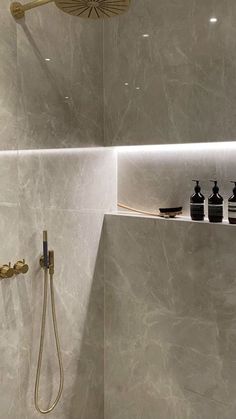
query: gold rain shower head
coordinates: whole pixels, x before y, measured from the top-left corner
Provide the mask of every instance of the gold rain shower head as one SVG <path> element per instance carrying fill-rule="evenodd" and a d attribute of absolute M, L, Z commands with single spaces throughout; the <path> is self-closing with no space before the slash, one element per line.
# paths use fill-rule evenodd
<path fill-rule="evenodd" d="M 131 0 L 67 0 L 35 0 L 29 3 L 23 4 L 17 2 L 13 2 L 10 7 L 11 13 L 15 19 L 22 19 L 25 15 L 25 11 L 30 10 L 33 8 L 38 7 L 51 2 L 54 2 L 58 8 L 64 12 L 75 16 L 89 19 L 89 18 L 93 19 L 106 18 L 117 16 L 127 11 L 130 5 Z"/>

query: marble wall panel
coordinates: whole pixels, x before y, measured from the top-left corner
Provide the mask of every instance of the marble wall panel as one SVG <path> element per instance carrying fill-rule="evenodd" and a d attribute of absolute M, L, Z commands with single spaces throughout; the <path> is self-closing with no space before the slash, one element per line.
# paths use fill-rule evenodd
<path fill-rule="evenodd" d="M 103 376 L 104 372 L 103 363 L 104 355 L 103 340 L 103 320 L 104 316 L 103 291 L 103 263 L 100 267 L 96 264 L 96 260 L 101 261 L 101 248 L 98 252 L 103 218 L 102 214 L 92 214 L 68 211 L 45 210 L 42 227 L 48 228 L 49 233 L 50 247 L 55 249 L 56 264 L 55 277 L 55 284 L 57 304 L 57 312 L 65 375 L 65 386 L 61 402 L 51 415 L 53 418 L 68 419 L 81 417 L 103 419 L 103 407 L 104 393 Z M 27 278 L 23 278 L 22 283 L 18 282 L 18 291 L 21 302 L 21 326 L 19 330 L 19 409 L 22 416 L 30 419 L 39 416 L 34 408 L 33 393 L 38 352 L 43 280 L 42 272 L 39 268 L 38 259 L 41 251 L 40 246 L 42 235 L 40 226 L 42 219 L 37 210 L 23 210 L 21 212 L 22 232 L 26 231 L 23 241 L 18 249 L 25 254 L 28 260 L 32 261 L 31 271 Z M 46 337 L 44 361 L 42 372 L 40 401 L 42 406 L 47 405 L 56 393 L 58 386 L 58 368 L 53 339 L 52 325 L 48 316 L 49 323 Z M 35 223 L 40 221 L 37 233 L 32 237 L 32 229 L 29 220 Z"/>
<path fill-rule="evenodd" d="M 193 419 L 234 418 L 236 382 L 235 377 L 235 339 L 236 293 L 234 246 L 235 227 L 227 225 L 217 225 L 137 217 L 108 215 L 106 219 L 105 284 L 105 418 L 122 418 Z"/>
<path fill-rule="evenodd" d="M 70 16 L 60 11 L 52 4 L 39 8 L 27 13 L 25 18 L 16 22 L 10 12 L 10 1 L 4 0 L 1 8 L 0 33 L 0 149 L 27 149 L 79 147 L 95 145 L 103 145 L 103 87 L 102 22 L 89 21 Z"/>
<path fill-rule="evenodd" d="M 9 1 L 6 0 L 1 3 L 0 28 L 0 107 L 0 150 L 11 149 L 17 149 L 16 121 L 17 101 L 17 49 L 16 30 L 16 26 L 9 12 Z"/>
<path fill-rule="evenodd" d="M 0 351 L 2 355 L 0 365 L 0 378 L 2 390 L 0 395 L 1 415 L 7 418 L 15 416 L 17 419 L 18 403 L 16 396 L 19 386 L 18 363 L 18 348 L 16 344 L 18 335 L 17 321 L 18 311 L 18 303 L 15 292 L 16 286 L 14 279 L 1 281 L 0 302 Z M 17 256 L 18 248 L 19 244 L 18 239 L 18 217 L 19 213 L 18 208 L 18 186 L 17 182 L 18 178 L 17 165 L 17 152 L 2 152 L 0 156 L 0 172 L 1 186 L 0 209 L 0 232 L 1 242 L 0 265 L 6 264 Z"/>
<path fill-rule="evenodd" d="M 55 290 L 59 331 L 60 335 L 65 374 L 65 385 L 63 395 L 60 403 L 50 417 L 60 419 L 104 419 L 104 287 L 102 231 L 104 212 L 116 209 L 116 153 L 111 150 L 100 151 L 92 150 L 14 152 L 2 153 L 0 171 L 2 182 L 10 170 L 12 174 L 6 182 L 6 187 L 0 203 L 0 226 L 1 234 L 5 239 L 1 252 L 1 258 L 14 261 L 24 257 L 29 264 L 30 270 L 26 276 L 22 276 L 1 282 L 1 302 L 0 306 L 1 322 L 0 343 L 2 355 L 0 366 L 0 375 L 4 389 L 0 394 L 0 405 L 6 419 L 30 419 L 38 417 L 34 407 L 34 387 L 39 341 L 42 304 L 43 278 L 38 262 L 42 251 L 42 230 L 47 229 L 49 234 L 50 248 L 55 249 Z M 41 381 L 40 402 L 42 407 L 46 407 L 56 394 L 58 386 L 58 368 L 53 337 L 52 323 L 49 310 Z"/>
<path fill-rule="evenodd" d="M 149 211 L 158 211 L 159 207 L 179 206 L 183 206 L 184 215 L 189 215 L 189 200 L 194 190 L 194 184 L 191 179 L 198 179 L 201 181 L 202 191 L 206 198 L 211 194 L 212 188 L 211 179 L 217 179 L 219 183 L 220 191 L 225 200 L 225 218 L 227 218 L 227 200 L 232 194 L 233 185 L 229 183 L 234 180 L 236 175 L 235 171 L 236 149 L 235 144 L 231 142 L 232 143 L 183 145 L 143 148 L 120 149 L 118 153 L 118 199 L 119 201 L 132 207 Z M 207 214 L 207 204 L 206 206 L 206 216 Z"/>
<path fill-rule="evenodd" d="M 231 0 L 183 0 L 179 1 L 165 0 L 136 0 L 131 2 L 130 11 L 116 20 L 107 20 L 104 25 L 104 78 L 105 100 L 105 136 L 107 144 L 120 145 L 220 141 L 235 139 L 236 132 L 235 119 L 235 61 L 233 52 L 235 48 L 234 23 L 236 13 L 235 2 Z M 211 22 L 210 18 L 216 18 L 217 22 Z"/>
<path fill-rule="evenodd" d="M 18 141 L 20 149 L 59 148 L 98 145 L 103 145 L 103 112 L 102 89 L 102 23 L 87 21 L 62 13 L 53 3 L 45 6 L 28 13 L 25 18 L 17 23 L 18 85 Z"/>
<path fill-rule="evenodd" d="M 107 173 L 116 174 L 117 167 L 116 162 L 116 151 L 112 150 L 97 148 L 92 148 L 88 149 L 48 151 L 34 152 L 36 151 L 19 152 L 19 180 L 21 185 L 20 194 L 20 199 L 23 206 L 26 202 L 30 208 L 66 209 L 70 210 L 95 211 L 99 210 L 103 212 L 109 208 L 111 202 L 116 202 L 116 188 L 114 175 L 108 177 Z"/>

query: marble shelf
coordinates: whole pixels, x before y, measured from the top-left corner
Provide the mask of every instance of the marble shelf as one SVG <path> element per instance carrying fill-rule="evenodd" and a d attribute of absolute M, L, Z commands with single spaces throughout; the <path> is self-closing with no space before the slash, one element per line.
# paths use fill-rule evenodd
<path fill-rule="evenodd" d="M 190 217 L 184 216 L 180 216 L 173 218 L 167 218 L 155 216 L 146 215 L 141 213 L 137 213 L 129 211 L 114 211 L 104 214 L 107 216 L 129 217 L 134 218 L 147 219 L 163 221 L 168 222 L 185 222 L 195 224 L 202 224 L 206 225 L 207 224 L 209 225 L 229 227 L 236 227 L 236 223 L 235 225 L 229 223 L 228 220 L 224 219 L 222 223 L 210 223 L 207 218 L 203 221 L 193 221 Z"/>

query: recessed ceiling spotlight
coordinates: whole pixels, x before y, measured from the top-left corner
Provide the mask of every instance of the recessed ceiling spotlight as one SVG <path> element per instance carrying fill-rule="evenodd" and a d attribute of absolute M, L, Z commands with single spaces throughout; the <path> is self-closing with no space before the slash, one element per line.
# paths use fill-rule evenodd
<path fill-rule="evenodd" d="M 211 17 L 209 21 L 211 22 L 209 23 L 217 23 L 218 21 L 219 20 L 215 17 Z"/>
<path fill-rule="evenodd" d="M 138 86 L 137 85 L 136 90 L 140 90 L 140 87 Z"/>
<path fill-rule="evenodd" d="M 51 61 L 51 59 L 49 58 L 45 58 L 45 61 Z"/>
<path fill-rule="evenodd" d="M 147 38 L 151 36 L 147 33 L 146 33 L 142 34 L 143 39 L 144 38 Z"/>
<path fill-rule="evenodd" d="M 127 86 L 130 84 L 127 82 L 124 83 L 126 87 Z"/>
<path fill-rule="evenodd" d="M 65 96 L 65 99 L 69 99 L 69 96 Z"/>

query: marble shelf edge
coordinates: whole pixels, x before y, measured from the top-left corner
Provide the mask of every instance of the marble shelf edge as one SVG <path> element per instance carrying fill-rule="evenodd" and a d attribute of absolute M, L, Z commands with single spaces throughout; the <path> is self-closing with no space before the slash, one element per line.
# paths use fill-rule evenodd
<path fill-rule="evenodd" d="M 225 218 L 222 223 L 210 223 L 207 218 L 203 221 L 194 221 L 190 219 L 192 218 L 185 216 L 181 216 L 174 218 L 167 218 L 155 216 L 151 216 L 143 214 L 137 213 L 119 211 L 115 211 L 113 212 L 109 212 L 105 213 L 105 217 L 126 217 L 131 218 L 156 220 L 162 222 L 182 222 L 196 224 L 205 225 L 227 227 L 232 228 L 236 227 L 236 225 L 232 224 L 230 224 Z"/>

